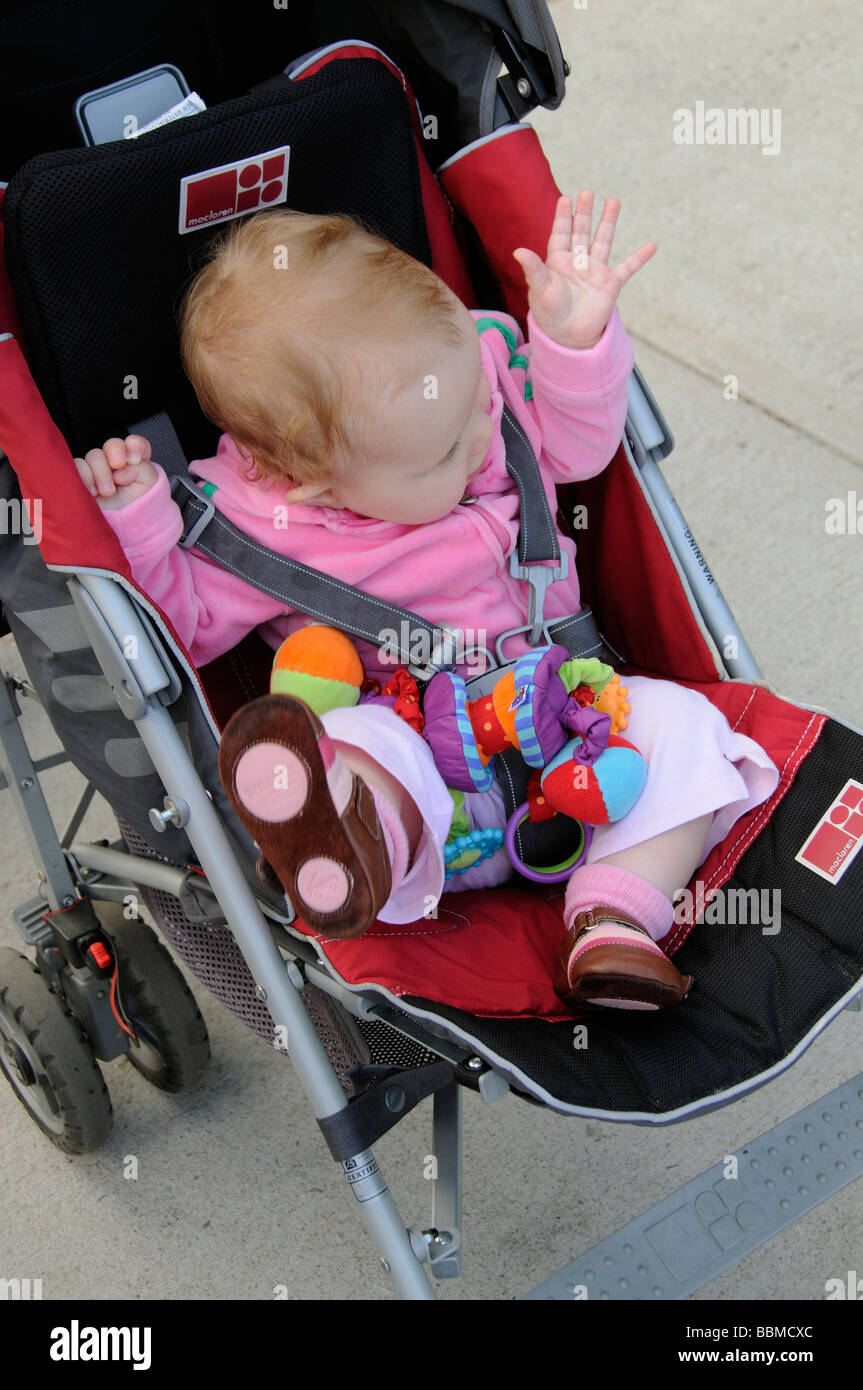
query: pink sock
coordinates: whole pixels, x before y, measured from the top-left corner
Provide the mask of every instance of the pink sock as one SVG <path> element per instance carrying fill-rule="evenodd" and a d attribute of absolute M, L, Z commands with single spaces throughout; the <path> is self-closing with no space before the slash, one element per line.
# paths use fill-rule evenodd
<path fill-rule="evenodd" d="M 376 788 L 370 788 L 381 825 L 390 862 L 391 874 L 391 893 L 397 889 L 407 873 L 410 857 L 407 834 L 392 803 L 383 791 Z"/>
<path fill-rule="evenodd" d="M 674 905 L 661 891 L 644 879 L 621 867 L 597 863 L 575 869 L 567 885 L 564 912 L 566 930 L 570 928 L 577 913 L 605 904 L 630 916 L 648 931 L 654 941 L 659 941 L 670 931 L 674 918 Z"/>

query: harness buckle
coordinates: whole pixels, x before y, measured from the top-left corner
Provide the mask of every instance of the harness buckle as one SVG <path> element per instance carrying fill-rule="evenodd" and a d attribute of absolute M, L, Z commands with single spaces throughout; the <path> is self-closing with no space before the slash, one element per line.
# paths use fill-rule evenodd
<path fill-rule="evenodd" d="M 548 623 L 544 616 L 544 608 L 546 593 L 551 584 L 569 575 L 569 554 L 561 550 L 559 564 L 550 566 L 540 562 L 527 565 L 519 564 L 517 547 L 510 556 L 510 573 L 515 578 L 525 580 L 529 583 L 528 623 L 503 632 L 498 638 L 495 645 L 495 653 L 498 661 L 504 665 L 507 659 L 502 655 L 502 644 L 508 637 L 527 632 L 529 646 L 537 646 L 542 638 L 549 646 L 554 644 L 548 629 Z"/>
<path fill-rule="evenodd" d="M 428 681 L 441 671 L 453 668 L 458 662 L 458 644 L 462 635 L 459 630 L 445 622 L 440 622 L 433 628 L 436 634 L 427 665 L 422 666 L 409 662 L 406 669 L 415 679 Z M 449 654 L 444 650 L 448 644 Z"/>
<path fill-rule="evenodd" d="M 170 478 L 170 489 L 172 497 L 176 500 L 177 485 L 183 485 L 198 500 L 204 505 L 205 510 L 192 525 L 187 535 L 179 540 L 178 544 L 183 548 L 190 548 L 196 545 L 201 534 L 209 524 L 217 511 L 211 497 L 181 475 L 175 475 Z"/>

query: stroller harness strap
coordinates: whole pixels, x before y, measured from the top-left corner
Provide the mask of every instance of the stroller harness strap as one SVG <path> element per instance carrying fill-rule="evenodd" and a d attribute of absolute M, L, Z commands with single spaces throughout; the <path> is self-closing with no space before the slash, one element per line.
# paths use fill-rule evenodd
<path fill-rule="evenodd" d="M 153 454 L 168 475 L 172 496 L 181 510 L 183 531 L 178 544 L 185 548 L 195 547 L 216 563 L 265 592 L 304 613 L 372 644 L 379 643 L 382 629 L 411 634 L 425 633 L 431 646 L 428 666 L 413 665 L 410 650 L 400 637 L 399 655 L 414 676 L 425 680 L 454 664 L 457 633 L 446 624 L 438 624 L 257 543 L 218 511 L 209 495 L 190 478 L 186 456 L 168 415 L 162 412 L 129 425 L 129 433 L 143 434 L 152 442 Z M 510 572 L 531 584 L 527 624 L 522 629 L 534 645 L 544 637 L 565 646 L 573 657 L 598 654 L 605 648 L 589 608 L 546 624 L 543 614 L 544 595 L 548 585 L 568 572 L 568 556 L 560 550 L 552 515 L 531 443 L 506 406 L 501 421 L 506 448 L 506 467 L 519 489 L 521 522 L 517 550 L 511 555 Z M 503 634 L 498 643 L 498 663 L 504 663 L 499 646 L 511 632 Z"/>

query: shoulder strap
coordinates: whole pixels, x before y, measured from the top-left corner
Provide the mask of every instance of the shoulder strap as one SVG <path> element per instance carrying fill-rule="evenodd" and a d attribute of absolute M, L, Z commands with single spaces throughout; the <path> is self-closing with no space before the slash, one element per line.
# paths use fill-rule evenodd
<path fill-rule="evenodd" d="M 508 408 L 504 407 L 501 424 L 506 451 L 506 467 L 518 487 L 520 499 L 520 529 L 518 541 L 518 559 L 521 566 L 549 560 L 560 561 L 560 553 L 556 531 L 535 455 L 524 431 Z"/>
<path fill-rule="evenodd" d="M 428 679 L 438 670 L 455 664 L 454 646 L 455 630 L 442 623 L 437 625 L 411 611 L 375 597 L 253 541 L 216 509 L 209 495 L 188 476 L 188 462 L 169 417 L 163 412 L 129 425 L 129 432 L 145 435 L 153 444 L 153 455 L 169 476 L 172 495 L 180 508 L 184 530 L 178 543 L 185 548 L 195 547 L 214 562 L 291 607 L 362 640 L 379 645 L 382 632 L 395 633 L 400 659 L 419 677 Z M 507 468 L 518 486 L 521 506 L 521 525 L 517 552 L 512 555 L 512 573 L 530 580 L 543 578 L 538 588 L 531 582 L 530 628 L 542 623 L 541 596 L 548 583 L 560 576 L 561 554 L 550 509 L 533 451 L 520 425 L 505 406 L 502 419 Z M 420 634 L 424 636 L 423 650 L 431 653 L 429 662 L 422 667 L 412 661 L 411 650 Z M 540 567 L 540 561 L 555 561 L 555 568 Z M 536 613 L 537 593 L 541 599 Z"/>
<path fill-rule="evenodd" d="M 153 456 L 168 475 L 172 494 L 183 516 L 183 533 L 178 542 L 184 549 L 193 547 L 240 578 L 299 611 L 342 630 L 354 637 L 379 646 L 383 632 L 394 633 L 400 659 L 418 675 L 420 668 L 412 662 L 411 647 L 416 652 L 417 637 L 424 635 L 423 651 L 431 653 L 426 679 L 456 660 L 444 661 L 446 634 L 438 626 L 410 611 L 380 599 L 257 543 L 216 509 L 210 497 L 188 476 L 188 462 L 169 417 L 163 412 L 130 425 L 130 432 L 145 435 L 153 444 Z"/>

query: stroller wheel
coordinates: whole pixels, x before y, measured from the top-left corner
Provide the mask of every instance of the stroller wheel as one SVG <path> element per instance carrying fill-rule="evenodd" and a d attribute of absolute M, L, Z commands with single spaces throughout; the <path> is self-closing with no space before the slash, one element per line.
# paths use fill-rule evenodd
<path fill-rule="evenodd" d="M 28 958 L 9 948 L 0 948 L 0 1068 L 35 1123 L 63 1151 L 74 1154 L 89 1153 L 102 1145 L 110 1135 L 113 1119 L 111 1100 L 89 1043 L 76 1020 L 64 1011 L 63 1003 L 50 991 L 43 975 Z"/>
<path fill-rule="evenodd" d="M 198 1084 L 210 1059 L 211 1053 L 206 1025 L 183 975 L 152 929 L 140 918 L 125 919 L 121 904 L 100 902 L 97 907 L 100 924 L 110 938 L 117 958 L 123 1007 L 138 1039 L 130 1044 L 127 1056 L 138 1072 L 158 1089 L 171 1093 L 189 1090 Z"/>

